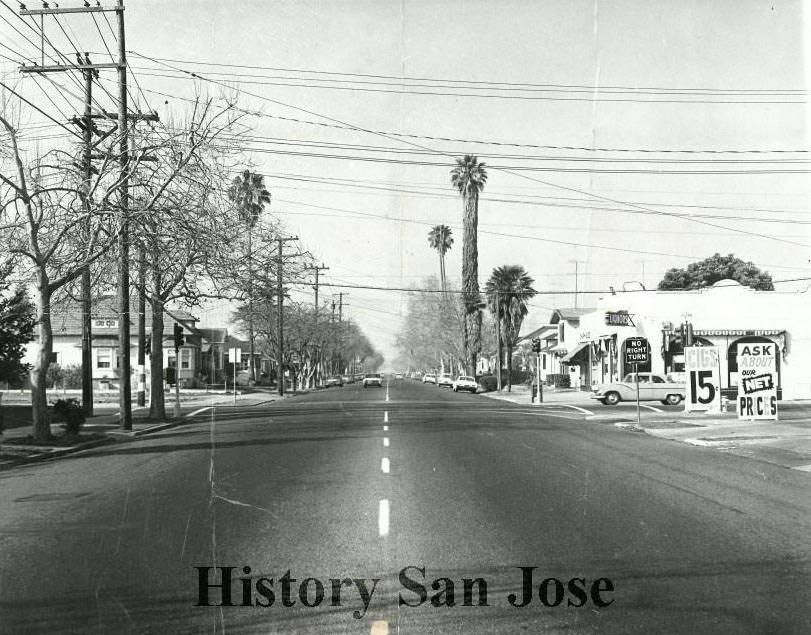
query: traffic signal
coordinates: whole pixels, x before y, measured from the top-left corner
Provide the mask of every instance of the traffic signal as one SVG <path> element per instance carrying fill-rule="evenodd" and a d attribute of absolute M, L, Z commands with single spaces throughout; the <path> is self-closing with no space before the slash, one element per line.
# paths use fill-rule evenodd
<path fill-rule="evenodd" d="M 541 351 L 541 342 L 540 338 L 534 338 L 532 341 L 532 352 L 536 353 L 540 353 Z"/>
<path fill-rule="evenodd" d="M 175 322 L 173 331 L 174 337 L 174 344 L 176 350 L 183 346 L 185 342 L 182 326 L 176 323 Z"/>

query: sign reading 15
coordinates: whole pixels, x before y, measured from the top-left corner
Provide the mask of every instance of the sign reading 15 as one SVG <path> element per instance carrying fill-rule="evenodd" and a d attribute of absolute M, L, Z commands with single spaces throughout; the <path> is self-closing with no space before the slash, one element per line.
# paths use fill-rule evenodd
<path fill-rule="evenodd" d="M 716 392 L 716 388 L 713 382 L 713 370 L 696 370 L 689 373 L 690 377 L 691 389 L 690 393 L 692 403 L 709 404 L 715 400 Z M 707 391 L 704 395 L 699 394 L 699 391 Z"/>

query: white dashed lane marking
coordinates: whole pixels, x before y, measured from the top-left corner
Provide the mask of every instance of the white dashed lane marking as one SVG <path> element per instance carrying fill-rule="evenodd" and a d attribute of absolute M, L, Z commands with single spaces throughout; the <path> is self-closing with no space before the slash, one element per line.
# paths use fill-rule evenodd
<path fill-rule="evenodd" d="M 385 447 L 389 447 L 389 439 L 388 437 L 384 437 L 383 440 L 383 446 Z"/>
<path fill-rule="evenodd" d="M 381 537 L 387 536 L 389 532 L 389 503 L 388 499 L 383 499 L 379 501 L 379 517 L 378 521 L 379 533 Z"/>
<path fill-rule="evenodd" d="M 389 426 L 385 425 L 383 427 L 383 431 L 386 432 L 389 430 Z"/>
<path fill-rule="evenodd" d="M 381 471 L 385 474 L 389 474 L 390 470 L 390 462 L 388 457 L 383 457 L 381 461 Z"/>
<path fill-rule="evenodd" d="M 388 411 L 384 411 L 384 422 L 389 422 Z"/>

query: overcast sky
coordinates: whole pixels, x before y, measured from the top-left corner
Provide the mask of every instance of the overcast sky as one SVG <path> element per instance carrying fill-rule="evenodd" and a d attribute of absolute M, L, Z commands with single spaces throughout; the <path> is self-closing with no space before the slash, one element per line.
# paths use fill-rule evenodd
<path fill-rule="evenodd" d="M 177 69 L 195 71 L 205 79 L 196 83 L 216 96 L 222 83 L 240 86 L 240 107 L 262 113 L 247 120 L 257 138 L 250 160 L 265 179 L 274 199 L 269 209 L 329 270 L 322 279 L 333 284 L 402 287 L 438 273 L 438 257 L 426 241 L 432 224 L 450 224 L 458 241 L 447 257 L 447 272 L 456 288 L 461 274 L 461 200 L 448 182 L 454 156 L 472 152 L 491 167 L 480 205 L 480 278 L 482 285 L 495 265 L 520 264 L 535 278 L 538 291 L 570 293 L 536 297 L 527 325 L 545 322 L 552 308 L 575 305 L 574 290 L 599 291 L 637 280 L 653 288 L 666 270 L 721 252 L 752 260 L 779 280 L 808 276 L 810 268 L 807 76 L 807 8 L 800 2 L 740 0 L 570 2 L 401 1 L 286 2 L 130 1 L 126 3 L 127 47 L 141 109 L 156 110 L 165 118 L 182 114 L 196 85 Z M 405 301 L 400 292 L 324 287 L 322 298 L 344 290 L 347 310 L 390 360 Z M 72 57 L 74 45 L 93 52 L 95 61 L 109 60 L 94 22 L 84 14 L 45 23 L 53 44 Z M 15 60 L 38 58 L 35 43 L 26 41 L 11 25 L 33 35 L 12 12 L 0 5 L 0 72 L 7 81 L 17 79 Z M 58 119 L 62 117 L 30 78 L 19 81 L 20 89 Z M 210 307 L 199 314 L 204 325 L 223 321 L 228 308 Z M 55 101 L 64 115 L 76 113 L 82 104 L 69 98 Z M 111 50 L 116 45 L 106 22 L 97 22 Z M 580 294 L 578 306 L 589 306 L 589 294 Z M 112 92 L 114 76 L 104 79 Z"/>

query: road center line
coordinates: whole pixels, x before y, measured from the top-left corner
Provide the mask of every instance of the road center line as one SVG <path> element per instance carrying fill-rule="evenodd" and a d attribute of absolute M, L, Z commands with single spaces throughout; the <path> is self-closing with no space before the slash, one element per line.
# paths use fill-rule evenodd
<path fill-rule="evenodd" d="M 383 431 L 386 432 L 389 430 L 389 426 L 385 425 L 383 427 Z"/>
<path fill-rule="evenodd" d="M 389 503 L 388 499 L 381 499 L 379 502 L 379 522 L 378 520 L 379 534 L 382 537 L 387 536 L 389 532 Z"/>
<path fill-rule="evenodd" d="M 389 418 L 388 417 L 388 411 L 384 411 L 384 422 L 388 422 Z"/>
<path fill-rule="evenodd" d="M 389 474 L 390 470 L 390 462 L 388 457 L 383 457 L 381 461 L 381 471 L 385 474 Z"/>
<path fill-rule="evenodd" d="M 383 446 L 385 447 L 389 447 L 389 439 L 388 437 L 384 437 L 383 440 Z"/>

